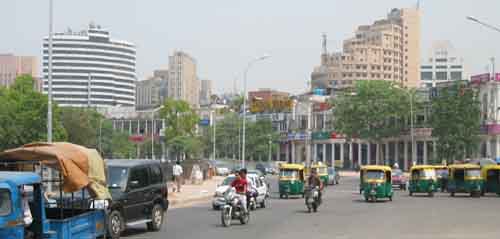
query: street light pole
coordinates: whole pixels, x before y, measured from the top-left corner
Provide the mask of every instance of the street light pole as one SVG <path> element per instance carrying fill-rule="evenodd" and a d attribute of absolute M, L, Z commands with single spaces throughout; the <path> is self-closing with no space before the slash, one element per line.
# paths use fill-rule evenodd
<path fill-rule="evenodd" d="M 410 100 L 410 128 L 411 138 L 412 144 L 411 151 L 412 157 L 411 155 L 412 161 L 413 163 L 414 161 L 414 152 L 416 152 L 415 149 L 416 146 L 414 138 L 414 133 L 413 116 L 413 95 L 409 92 L 407 92 L 409 96 Z"/>
<path fill-rule="evenodd" d="M 49 27 L 48 50 L 48 98 L 47 121 L 47 142 L 52 143 L 52 131 L 53 126 L 52 113 L 52 64 L 53 32 L 53 0 L 49 0 Z M 52 180 L 52 169 L 48 167 L 47 172 L 49 180 Z M 52 190 L 52 182 L 50 182 L 47 189 L 50 193 Z"/>
<path fill-rule="evenodd" d="M 467 16 L 466 19 L 477 23 L 481 25 L 491 29 L 495 31 L 500 32 L 500 28 L 497 27 L 490 24 L 484 22 L 476 18 L 471 16 Z"/>
<path fill-rule="evenodd" d="M 216 159 L 216 119 L 215 121 L 216 116 L 215 111 L 210 112 L 212 113 L 213 130 L 213 157 L 212 155 L 214 162 Z"/>
<path fill-rule="evenodd" d="M 269 149 L 268 162 L 271 162 L 272 158 L 272 144 L 271 135 L 268 135 L 269 141 L 268 140 L 269 145 Z"/>
<path fill-rule="evenodd" d="M 269 55 L 264 55 L 262 56 L 251 61 L 250 61 L 245 69 L 244 74 L 244 87 L 243 108 L 243 123 L 242 132 L 243 136 L 242 141 L 242 166 L 244 169 L 245 165 L 245 156 L 246 128 L 246 111 L 247 91 L 247 74 L 251 66 L 256 62 L 266 59 L 270 57 Z"/>

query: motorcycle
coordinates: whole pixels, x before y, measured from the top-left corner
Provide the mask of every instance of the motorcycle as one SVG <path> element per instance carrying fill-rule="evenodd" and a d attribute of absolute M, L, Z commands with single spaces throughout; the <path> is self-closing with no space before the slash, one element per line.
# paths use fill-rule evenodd
<path fill-rule="evenodd" d="M 306 206 L 308 210 L 309 213 L 311 213 L 311 211 L 317 212 L 317 210 L 321 202 L 320 203 L 319 192 L 319 187 L 317 186 L 313 188 L 309 188 L 306 193 L 305 200 Z"/>
<path fill-rule="evenodd" d="M 252 211 L 257 209 L 257 192 L 249 192 L 247 193 L 248 203 L 248 209 L 252 210 Z"/>
<path fill-rule="evenodd" d="M 221 213 L 221 217 L 222 223 L 225 227 L 229 227 L 231 224 L 233 219 L 239 219 L 241 224 L 248 224 L 250 216 L 248 211 L 246 214 L 241 204 L 239 197 L 234 188 L 230 188 L 224 195 L 226 203 L 222 208 Z"/>

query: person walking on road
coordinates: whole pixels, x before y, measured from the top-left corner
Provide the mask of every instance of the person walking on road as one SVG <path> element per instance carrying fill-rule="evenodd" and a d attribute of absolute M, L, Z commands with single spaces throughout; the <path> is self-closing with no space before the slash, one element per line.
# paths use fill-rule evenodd
<path fill-rule="evenodd" d="M 176 191 L 179 192 L 181 191 L 182 178 L 183 170 L 182 166 L 181 166 L 179 161 L 177 161 L 175 165 L 173 167 L 173 174 L 175 182 L 177 187 Z"/>

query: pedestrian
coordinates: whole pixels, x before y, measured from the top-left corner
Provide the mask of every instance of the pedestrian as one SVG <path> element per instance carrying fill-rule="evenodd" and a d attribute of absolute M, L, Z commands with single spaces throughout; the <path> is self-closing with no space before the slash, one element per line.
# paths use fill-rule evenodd
<path fill-rule="evenodd" d="M 176 191 L 179 192 L 181 191 L 181 187 L 182 181 L 183 170 L 182 166 L 181 166 L 179 161 L 177 161 L 175 165 L 173 167 L 173 171 L 174 179 L 176 183 L 177 186 Z"/>

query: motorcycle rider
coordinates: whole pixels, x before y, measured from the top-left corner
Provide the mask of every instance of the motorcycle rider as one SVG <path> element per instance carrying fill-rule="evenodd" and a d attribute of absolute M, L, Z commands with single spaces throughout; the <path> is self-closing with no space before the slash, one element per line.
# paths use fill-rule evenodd
<path fill-rule="evenodd" d="M 236 173 L 236 179 L 231 183 L 231 187 L 234 187 L 238 196 L 240 202 L 243 209 L 245 213 L 248 213 L 247 208 L 247 199 L 246 197 L 248 189 L 248 182 L 246 176 L 247 170 L 243 168 L 238 172 L 240 173 Z"/>
<path fill-rule="evenodd" d="M 323 186 L 324 186 L 322 181 L 319 177 L 317 171 L 317 169 L 313 168 L 307 182 L 308 182 L 308 184 L 311 189 L 316 187 L 317 186 L 319 188 L 318 193 L 319 201 L 321 204 L 322 200 L 322 196 Z"/>

